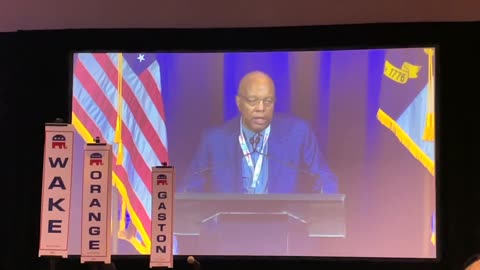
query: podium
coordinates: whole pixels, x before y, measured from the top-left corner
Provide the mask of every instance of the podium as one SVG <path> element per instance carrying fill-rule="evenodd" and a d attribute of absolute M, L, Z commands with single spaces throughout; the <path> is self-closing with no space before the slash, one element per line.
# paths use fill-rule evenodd
<path fill-rule="evenodd" d="M 175 234 L 183 239 L 196 242 L 206 254 L 221 254 L 226 255 L 245 254 L 245 247 L 248 247 L 248 253 L 254 255 L 289 255 L 296 245 L 300 245 L 309 239 L 330 238 L 346 238 L 345 199 L 345 194 L 263 194 L 259 195 L 243 194 L 176 193 L 175 220 Z"/>

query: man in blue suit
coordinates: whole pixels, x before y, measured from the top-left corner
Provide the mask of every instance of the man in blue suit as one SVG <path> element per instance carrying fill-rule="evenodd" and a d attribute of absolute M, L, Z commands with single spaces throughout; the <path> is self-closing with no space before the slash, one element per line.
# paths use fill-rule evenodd
<path fill-rule="evenodd" d="M 200 145 L 193 157 L 191 165 L 186 177 L 186 192 L 211 192 L 234 193 L 262 194 L 273 193 L 307 193 L 311 192 L 328 193 L 338 193 L 338 186 L 336 177 L 331 171 L 318 146 L 316 137 L 307 123 L 300 119 L 290 116 L 274 114 L 275 98 L 275 86 L 273 81 L 266 73 L 255 71 L 244 76 L 240 83 L 236 103 L 241 115 L 219 127 L 207 130 L 202 137 Z"/>

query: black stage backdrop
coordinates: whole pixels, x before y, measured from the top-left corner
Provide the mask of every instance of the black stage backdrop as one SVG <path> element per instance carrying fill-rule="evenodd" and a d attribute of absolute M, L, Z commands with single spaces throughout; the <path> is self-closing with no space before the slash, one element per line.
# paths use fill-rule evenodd
<path fill-rule="evenodd" d="M 44 123 L 58 117 L 69 118 L 70 51 L 78 49 L 159 50 L 181 49 L 186 50 L 205 50 L 327 48 L 354 47 L 435 45 L 440 47 L 437 53 L 438 100 L 441 110 L 438 141 L 439 145 L 437 196 L 439 261 L 370 259 L 306 259 L 242 258 L 200 258 L 203 269 L 255 269 L 276 267 L 302 269 L 430 269 L 461 269 L 464 261 L 473 254 L 480 252 L 480 178 L 478 174 L 480 146 L 477 133 L 480 113 L 479 97 L 480 85 L 480 23 L 410 23 L 406 24 L 383 24 L 257 29 L 215 29 L 193 30 L 186 29 L 140 30 L 86 30 L 30 31 L 0 34 L 0 111 L 2 118 L 2 208 L 2 269 L 48 269 L 47 259 L 37 258 L 38 250 L 43 148 Z M 131 258 L 113 258 L 118 269 L 148 269 L 148 257 Z M 85 269 L 77 257 L 58 263 L 57 269 Z M 188 267 L 183 257 L 176 259 L 176 269 Z"/>

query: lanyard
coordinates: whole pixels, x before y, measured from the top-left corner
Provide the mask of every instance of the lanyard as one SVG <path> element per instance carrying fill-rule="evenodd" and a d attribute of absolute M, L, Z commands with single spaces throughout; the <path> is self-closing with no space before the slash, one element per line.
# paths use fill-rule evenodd
<path fill-rule="evenodd" d="M 242 131 L 242 129 L 240 129 L 241 131 L 239 137 L 239 143 L 248 166 L 252 172 L 253 173 L 253 177 L 252 181 L 251 188 L 256 188 L 257 185 L 259 180 L 260 171 L 262 166 L 264 155 L 264 150 L 266 146 L 268 139 L 270 131 L 270 124 L 265 131 L 264 139 L 262 145 L 260 152 L 260 154 L 254 167 L 253 162 L 250 151 L 248 149 L 245 137 Z"/>

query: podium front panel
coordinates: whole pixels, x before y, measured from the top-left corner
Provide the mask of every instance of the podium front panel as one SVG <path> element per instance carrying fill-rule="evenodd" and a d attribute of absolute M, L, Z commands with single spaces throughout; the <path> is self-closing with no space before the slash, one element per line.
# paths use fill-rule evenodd
<path fill-rule="evenodd" d="M 176 198 L 175 233 L 187 241 L 197 241 L 202 248 L 202 254 L 212 254 L 235 255 L 239 253 L 234 246 L 244 241 L 254 243 L 259 239 L 275 244 L 269 244 L 267 250 L 265 245 L 251 245 L 250 252 L 257 255 L 281 255 L 290 254 L 295 245 L 300 245 L 305 241 L 336 238 L 341 239 L 346 238 L 345 198 L 343 194 L 330 195 L 318 194 L 265 194 L 260 195 L 244 194 L 235 194 L 177 193 Z"/>

